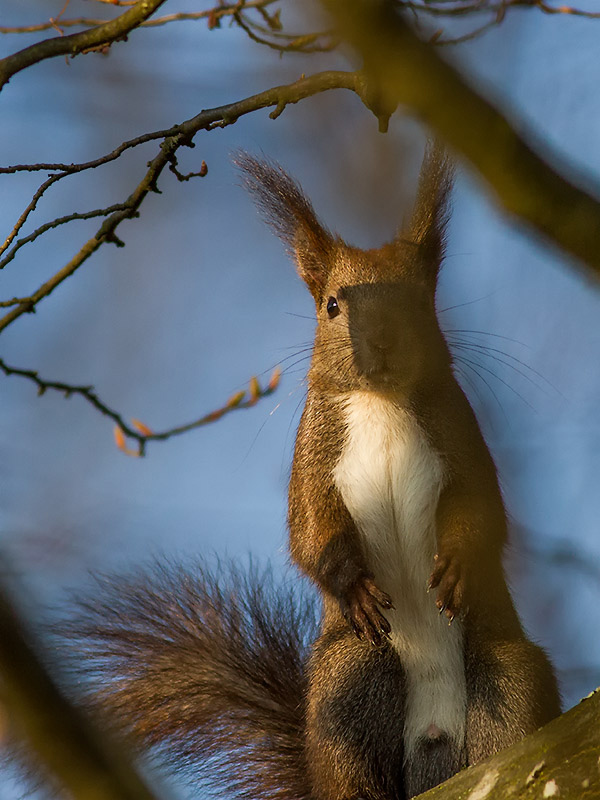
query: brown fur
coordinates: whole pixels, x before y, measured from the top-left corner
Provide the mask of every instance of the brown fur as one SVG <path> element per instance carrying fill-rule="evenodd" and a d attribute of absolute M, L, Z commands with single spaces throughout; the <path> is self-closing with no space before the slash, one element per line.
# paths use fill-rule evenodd
<path fill-rule="evenodd" d="M 553 672 L 543 652 L 526 639 L 506 584 L 501 557 L 506 538 L 506 517 L 494 464 L 471 408 L 453 374 L 450 355 L 435 315 L 435 288 L 443 253 L 452 171 L 444 152 L 430 145 L 425 160 L 410 228 L 379 249 L 362 251 L 347 245 L 320 226 L 308 201 L 298 202 L 299 187 L 277 168 L 243 155 L 241 162 L 248 183 L 280 235 L 292 248 L 300 273 L 314 296 L 318 322 L 306 405 L 298 431 L 289 494 L 291 556 L 322 591 L 324 599 L 322 634 L 314 646 L 310 666 L 307 737 L 315 797 L 336 800 L 357 796 L 391 798 L 420 793 L 459 769 L 515 742 L 559 714 L 559 697 Z M 387 628 L 384 612 L 391 598 L 382 597 L 375 583 L 357 528 L 336 487 L 333 475 L 344 443 L 343 396 L 356 389 L 388 397 L 411 412 L 444 465 L 445 479 L 437 510 L 437 555 L 430 581 L 439 608 L 451 619 L 461 614 L 465 631 L 467 694 L 467 731 L 463 753 L 443 744 L 426 743 L 411 764 L 401 754 L 404 679 L 401 662 L 386 644 Z M 329 319 L 326 301 L 335 297 L 342 313 Z"/>

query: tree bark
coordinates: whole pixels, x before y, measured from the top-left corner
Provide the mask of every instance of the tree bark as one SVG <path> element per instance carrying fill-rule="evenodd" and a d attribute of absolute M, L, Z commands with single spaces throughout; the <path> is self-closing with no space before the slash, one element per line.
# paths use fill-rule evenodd
<path fill-rule="evenodd" d="M 569 711 L 514 746 L 475 766 L 465 770 L 443 784 L 420 796 L 424 800 L 531 800 L 535 798 L 560 798 L 564 800 L 598 800 L 600 796 L 600 689 L 594 692 Z"/>

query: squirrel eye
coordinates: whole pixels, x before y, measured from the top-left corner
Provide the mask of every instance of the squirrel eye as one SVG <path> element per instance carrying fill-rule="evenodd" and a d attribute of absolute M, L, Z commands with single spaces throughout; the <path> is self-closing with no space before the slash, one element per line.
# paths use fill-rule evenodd
<path fill-rule="evenodd" d="M 340 312 L 337 300 L 335 297 L 332 296 L 328 298 L 326 309 L 327 307 L 327 312 L 330 319 L 336 317 Z"/>

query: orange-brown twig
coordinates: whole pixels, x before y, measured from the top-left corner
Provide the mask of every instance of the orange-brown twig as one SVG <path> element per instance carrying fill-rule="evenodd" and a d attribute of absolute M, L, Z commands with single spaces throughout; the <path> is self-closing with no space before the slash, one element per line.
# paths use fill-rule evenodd
<path fill-rule="evenodd" d="M 240 391 L 230 397 L 223 406 L 204 415 L 194 421 L 158 432 L 153 431 L 149 426 L 137 419 L 132 419 L 130 425 L 124 417 L 101 400 L 91 385 L 75 385 L 41 378 L 37 371 L 24 369 L 10 366 L 0 359 L 0 370 L 7 376 L 16 375 L 26 378 L 36 384 L 38 395 L 42 395 L 48 390 L 59 391 L 66 398 L 77 395 L 82 397 L 95 408 L 115 423 L 114 436 L 118 448 L 127 454 L 140 457 L 144 455 L 148 441 L 163 441 L 214 422 L 236 409 L 250 408 L 260 400 L 274 393 L 279 385 L 281 373 L 279 367 L 275 369 L 266 387 L 262 388 L 255 376 L 251 379 L 248 391 Z M 137 444 L 136 450 L 127 447 L 127 439 L 134 440 Z"/>

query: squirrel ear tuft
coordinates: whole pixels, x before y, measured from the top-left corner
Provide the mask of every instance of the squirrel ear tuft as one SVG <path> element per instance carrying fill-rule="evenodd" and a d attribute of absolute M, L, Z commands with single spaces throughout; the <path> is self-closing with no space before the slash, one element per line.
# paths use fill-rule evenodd
<path fill-rule="evenodd" d="M 449 201 L 453 183 L 454 170 L 453 165 L 447 153 L 439 141 L 431 140 L 427 144 L 420 173 L 418 191 L 409 231 L 410 239 L 418 245 L 428 274 L 427 277 L 435 282 L 444 256 L 447 226 L 450 215 Z"/>
<path fill-rule="evenodd" d="M 275 162 L 263 159 L 258 159 L 243 151 L 238 151 L 232 161 L 242 173 L 244 186 L 253 196 L 262 215 L 296 260 L 299 274 L 306 283 L 317 303 L 321 300 L 331 267 L 334 244 L 334 237 L 319 221 L 310 202 L 297 182 L 293 179 Z"/>

